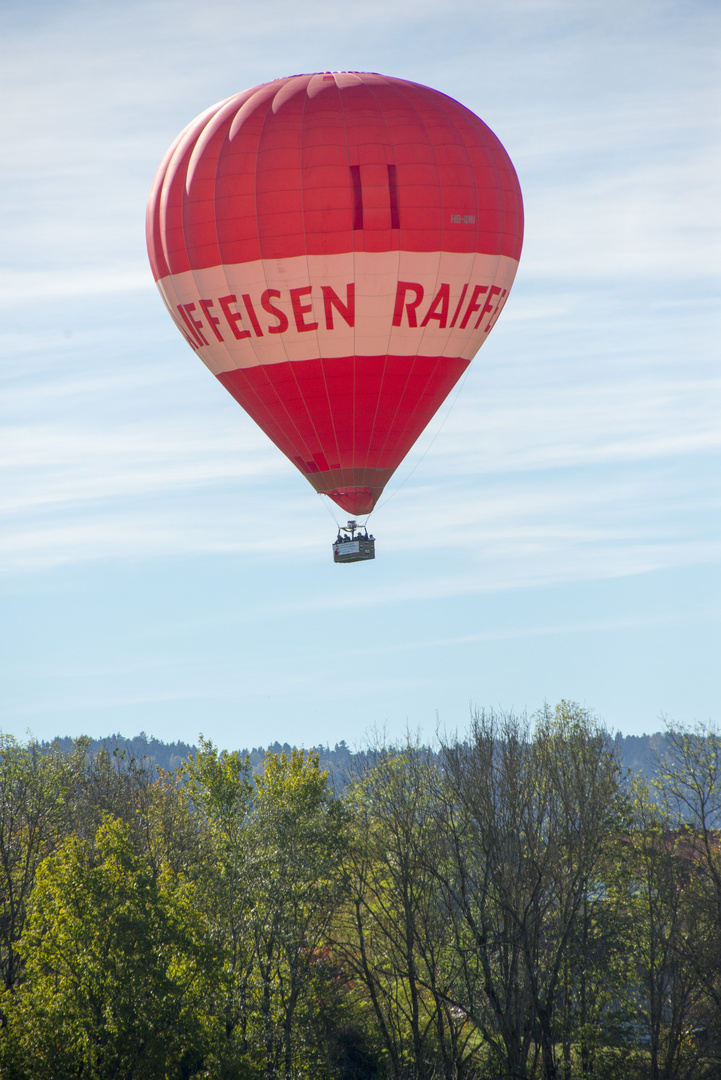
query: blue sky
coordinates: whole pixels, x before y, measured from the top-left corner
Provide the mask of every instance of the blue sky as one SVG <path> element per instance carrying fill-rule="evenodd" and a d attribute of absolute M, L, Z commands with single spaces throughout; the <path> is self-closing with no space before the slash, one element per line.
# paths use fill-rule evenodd
<path fill-rule="evenodd" d="M 2 14 L 2 263 L 0 277 L 2 372 L 2 730 L 20 736 L 147 734 L 193 742 L 201 732 L 221 746 L 361 742 L 368 731 L 463 729 L 472 705 L 521 710 L 568 698 L 594 709 L 610 728 L 632 735 L 660 729 L 663 716 L 689 722 L 719 718 L 719 230 L 721 9 L 705 0 L 567 0 L 324 2 L 63 2 L 14 1 Z M 191 118 L 218 99 L 277 76 L 320 70 L 373 70 L 426 83 L 459 99 L 489 123 L 509 151 L 523 187 L 527 221 L 521 268 L 503 316 L 456 394 L 399 470 L 370 522 L 379 544 L 375 563 L 335 567 L 329 549 L 343 512 L 318 495 L 254 426 L 180 338 L 156 293 L 145 255 L 143 209 L 154 173 L 170 141 Z"/>

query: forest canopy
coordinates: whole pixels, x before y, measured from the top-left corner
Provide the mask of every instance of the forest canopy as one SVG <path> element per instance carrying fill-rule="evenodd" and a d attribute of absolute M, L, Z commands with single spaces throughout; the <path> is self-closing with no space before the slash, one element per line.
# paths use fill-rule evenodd
<path fill-rule="evenodd" d="M 528 717 L 478 710 L 465 732 L 426 748 L 413 739 L 352 753 L 341 743 L 324 769 L 318 751 L 277 746 L 250 753 L 220 750 L 202 736 L 194 749 L 177 743 L 167 760 L 136 747 L 93 744 L 89 739 L 24 744 L 0 735 L 0 1076 L 20 1079 L 215 1080 L 513 1080 L 648 1077 L 652 1080 L 711 1080 L 721 1074 L 721 738 L 714 727 L 669 725 L 634 770 L 623 766 L 623 740 L 612 738 L 588 709 L 564 701 Z"/>

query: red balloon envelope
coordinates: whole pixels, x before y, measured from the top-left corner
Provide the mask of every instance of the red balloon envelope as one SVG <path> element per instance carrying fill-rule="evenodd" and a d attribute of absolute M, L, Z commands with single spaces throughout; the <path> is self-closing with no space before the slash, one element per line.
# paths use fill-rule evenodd
<path fill-rule="evenodd" d="M 353 515 L 370 512 L 390 477 L 477 352 L 498 317 L 515 276 L 522 243 L 523 215 L 520 188 L 511 161 L 497 138 L 479 118 L 450 97 L 414 82 L 368 73 L 335 72 L 283 78 L 239 93 L 204 112 L 181 133 L 164 157 L 150 195 L 147 219 L 148 251 L 157 283 L 175 323 L 206 365 L 315 488 Z"/>

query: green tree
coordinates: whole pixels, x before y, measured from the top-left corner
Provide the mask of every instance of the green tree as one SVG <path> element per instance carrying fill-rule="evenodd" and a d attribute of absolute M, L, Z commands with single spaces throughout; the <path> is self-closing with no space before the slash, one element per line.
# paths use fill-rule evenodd
<path fill-rule="evenodd" d="M 453 1080 L 471 1067 L 478 1040 L 464 1015 L 448 1005 L 458 967 L 453 961 L 448 924 L 433 868 L 438 851 L 434 828 L 434 799 L 438 783 L 435 764 L 424 750 L 410 743 L 400 751 L 381 750 L 366 756 L 366 763 L 346 796 L 352 817 L 352 835 L 345 856 L 351 890 L 344 908 L 344 917 L 336 922 L 336 942 L 353 977 L 363 985 L 379 1031 L 390 1075 L 396 1079 L 440 1076 Z"/>
<path fill-rule="evenodd" d="M 572 935 L 562 961 L 562 974 L 558 1007 L 558 1031 L 562 1055 L 562 1072 L 565 1080 L 578 1076 L 585 1078 L 600 1076 L 607 1080 L 626 1077 L 631 1073 L 630 1059 L 632 1055 L 629 1034 L 635 1020 L 635 1013 L 629 988 L 635 987 L 635 969 L 629 944 L 634 916 L 628 904 L 628 873 L 630 841 L 625 831 L 611 838 L 584 895 Z"/>
<path fill-rule="evenodd" d="M 651 787 L 640 777 L 633 784 L 633 826 L 626 846 L 624 874 L 626 881 L 629 918 L 626 937 L 632 962 L 626 993 L 634 1006 L 637 1029 L 648 1049 L 650 1080 L 676 1080 L 703 1075 L 693 1039 L 689 1038 L 700 987 L 697 974 L 685 955 L 690 941 L 697 931 L 693 918 L 693 867 L 691 853 L 681 833 L 675 829 L 656 788 Z"/>
<path fill-rule="evenodd" d="M 617 997 L 626 969 L 622 945 L 623 911 L 609 872 L 628 822 L 628 804 L 621 788 L 620 767 L 610 737 L 590 711 L 572 702 L 562 701 L 552 709 L 547 706 L 535 715 L 534 749 L 540 760 L 540 771 L 547 798 L 540 842 L 546 845 L 548 881 L 550 903 L 539 931 L 538 978 L 530 977 L 541 1040 L 543 1070 L 547 1078 L 556 1075 L 556 1045 L 561 1037 L 565 1076 L 570 1075 L 570 1042 L 577 1039 L 582 1077 L 592 1076 L 601 1040 L 616 1042 L 625 1016 Z"/>
<path fill-rule="evenodd" d="M 191 890 L 169 871 L 156 875 L 133 847 L 128 826 L 110 818 L 99 827 L 93 844 L 72 836 L 38 868 L 27 926 L 19 948 L 25 963 L 25 983 L 14 995 L 2 1044 L 3 1075 L 36 1080 L 61 1080 L 75 1076 L 90 1080 L 180 1080 L 198 1074 L 213 1049 L 213 1023 L 209 1007 L 221 971 Z"/>
<path fill-rule="evenodd" d="M 180 860 L 196 881 L 199 899 L 224 960 L 225 974 L 221 1012 L 223 1023 L 222 1058 L 228 1070 L 247 1070 L 252 1047 L 250 986 L 256 965 L 256 944 L 253 929 L 253 920 L 256 904 L 248 831 L 255 789 L 249 758 L 236 752 L 219 752 L 213 743 L 200 736 L 198 752 L 192 756 L 182 770 L 184 786 L 178 791 L 164 782 L 158 803 L 158 826 L 163 834 L 163 848 L 171 859 Z"/>
<path fill-rule="evenodd" d="M 77 743 L 69 754 L 61 754 L 52 749 L 43 753 L 34 742 L 25 747 L 10 736 L 0 734 L 0 972 L 4 986 L 10 991 L 22 976 L 22 962 L 16 946 L 25 926 L 27 904 L 34 884 L 36 871 L 42 860 L 60 844 L 67 830 L 77 786 L 85 763 L 85 743 Z"/>
<path fill-rule="evenodd" d="M 78 782 L 70 826 L 74 834 L 92 842 L 99 827 L 108 816 L 122 820 L 128 828 L 134 849 L 152 860 L 151 827 L 151 808 L 153 804 L 158 770 L 154 763 L 136 759 L 124 750 L 109 751 L 107 747 L 101 746 L 94 755 L 89 752 L 88 740 L 83 740 L 86 749 L 84 765 Z"/>
<path fill-rule="evenodd" d="M 267 755 L 261 772 L 254 777 L 248 756 L 220 751 L 201 737 L 199 749 L 183 769 L 184 793 L 190 813 L 194 816 L 203 853 L 197 879 L 198 895 L 224 959 L 226 977 L 222 1011 L 225 1046 L 222 1055 L 226 1070 L 254 1067 L 267 1078 L 294 1076 L 312 1065 L 315 1075 L 333 1071 L 344 1052 L 336 1039 L 336 1056 L 328 1051 L 334 1037 L 327 1024 L 331 1013 L 345 1023 L 343 995 L 338 993 L 338 968 L 326 949 L 328 928 L 342 891 L 340 856 L 345 819 L 341 803 L 329 790 L 327 774 L 320 770 L 317 756 L 299 751 Z M 169 830 L 163 844 L 167 844 L 182 820 L 172 799 L 162 812 L 162 830 Z M 326 1002 L 321 1017 L 320 1001 Z"/>
<path fill-rule="evenodd" d="M 562 995 L 565 965 L 590 890 L 594 885 L 606 841 L 619 827 L 618 768 L 607 736 L 585 709 L 564 702 L 537 715 L 535 738 L 527 721 L 512 715 L 476 714 L 468 741 L 444 746 L 445 804 L 437 829 L 445 838 L 446 856 L 436 864 L 462 975 L 462 993 L 452 1002 L 467 1014 L 490 1045 L 506 1075 L 514 1080 L 525 1080 L 535 1069 L 535 1054 L 539 1053 L 546 1080 L 557 1077 L 558 1005 Z"/>
<path fill-rule="evenodd" d="M 319 769 L 318 755 L 294 750 L 289 755 L 267 755 L 262 774 L 256 776 L 253 814 L 246 831 L 246 873 L 254 902 L 250 922 L 255 948 L 255 963 L 251 982 L 257 1044 L 266 1077 L 290 1080 L 305 1068 L 317 1068 L 324 1058 L 312 1035 L 319 1030 L 315 989 L 318 972 L 318 962 L 327 943 L 330 926 L 345 887 L 340 869 L 346 819 L 341 803 L 329 790 L 327 774 Z"/>
<path fill-rule="evenodd" d="M 721 733 L 712 725 L 697 725 L 691 729 L 669 724 L 666 741 L 667 752 L 658 765 L 658 783 L 669 818 L 678 833 L 678 843 L 689 863 L 689 898 L 693 906 L 689 914 L 694 930 L 687 936 L 684 960 L 697 974 L 701 989 L 700 1020 L 706 1031 L 707 1042 L 716 1046 L 716 1065 L 721 1062 Z"/>

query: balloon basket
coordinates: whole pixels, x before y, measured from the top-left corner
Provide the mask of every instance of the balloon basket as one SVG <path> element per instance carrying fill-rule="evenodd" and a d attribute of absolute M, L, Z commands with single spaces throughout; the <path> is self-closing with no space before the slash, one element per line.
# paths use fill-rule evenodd
<path fill-rule="evenodd" d="M 375 539 L 372 534 L 368 534 L 366 526 L 359 526 L 355 520 L 350 520 L 347 526 L 339 527 L 337 539 L 332 546 L 334 563 L 348 563 L 375 559 Z"/>

